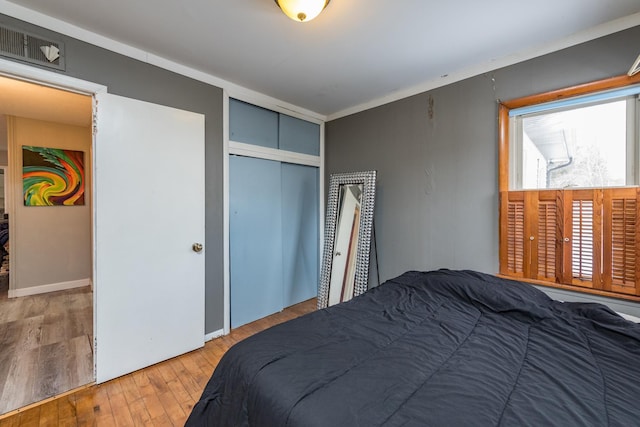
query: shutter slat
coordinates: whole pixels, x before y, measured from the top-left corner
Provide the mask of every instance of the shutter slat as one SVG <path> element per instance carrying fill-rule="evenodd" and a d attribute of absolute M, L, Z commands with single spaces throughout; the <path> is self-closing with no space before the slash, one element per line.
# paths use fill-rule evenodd
<path fill-rule="evenodd" d="M 564 263 L 563 282 L 578 286 L 599 289 L 603 289 L 602 240 L 603 191 L 598 189 L 588 190 L 564 190 L 566 202 L 565 206 L 570 212 L 565 219 L 565 229 L 568 239 L 563 255 L 565 258 Z"/>
<path fill-rule="evenodd" d="M 556 239 L 557 207 L 555 198 L 552 200 L 540 200 L 538 206 L 538 279 L 556 280 L 556 260 L 557 256 L 556 249 Z"/>
<path fill-rule="evenodd" d="M 635 289 L 636 277 L 635 278 L 636 240 L 636 226 L 637 220 L 636 216 L 637 206 L 637 202 L 635 198 L 616 198 L 613 196 L 610 207 L 611 211 L 611 272 L 611 283 L 612 287 L 627 287 Z"/>
<path fill-rule="evenodd" d="M 507 268 L 510 273 L 522 273 L 524 264 L 524 201 L 508 201 L 507 212 L 507 239 L 508 243 Z"/>
<path fill-rule="evenodd" d="M 614 292 L 628 294 L 638 294 L 638 276 L 639 238 L 637 229 L 638 225 L 638 215 L 639 205 L 637 188 L 604 189 L 604 218 L 605 224 L 603 237 L 604 289 Z"/>
<path fill-rule="evenodd" d="M 593 200 L 583 200 L 581 199 L 572 201 L 572 260 L 571 264 L 572 268 L 572 279 L 583 282 L 592 282 L 593 278 L 593 255 L 594 211 Z"/>

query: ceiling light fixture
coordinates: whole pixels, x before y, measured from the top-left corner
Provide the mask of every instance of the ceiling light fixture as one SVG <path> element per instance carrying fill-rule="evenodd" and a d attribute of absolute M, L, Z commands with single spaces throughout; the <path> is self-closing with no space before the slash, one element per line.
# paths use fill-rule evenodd
<path fill-rule="evenodd" d="M 285 14 L 286 15 L 293 20 L 300 22 L 306 22 L 311 20 L 318 16 L 330 2 L 330 0 L 275 0 L 276 3 Z"/>

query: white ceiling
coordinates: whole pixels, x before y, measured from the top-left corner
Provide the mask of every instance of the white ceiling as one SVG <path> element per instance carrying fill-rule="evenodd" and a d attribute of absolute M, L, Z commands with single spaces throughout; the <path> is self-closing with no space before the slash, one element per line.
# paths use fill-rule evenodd
<path fill-rule="evenodd" d="M 440 85 L 609 33 L 640 24 L 640 0 L 546 0 L 524 1 L 502 0 L 333 0 L 319 17 L 305 24 L 294 22 L 281 13 L 273 0 L 12 0 L 13 8 L 23 12 L 33 10 L 160 57 L 331 118 Z M 8 1 L 0 0 L 0 12 L 9 5 Z M 635 58 L 629 58 L 630 66 Z"/>
<path fill-rule="evenodd" d="M 0 76 L 0 114 L 9 115 L 79 126 L 90 126 L 92 117 L 92 97 L 83 95 Z"/>
<path fill-rule="evenodd" d="M 9 115 L 78 126 L 90 126 L 92 118 L 92 101 L 91 97 L 36 84 L 0 76 L 0 150 L 7 150 L 7 128 L 5 115 Z"/>

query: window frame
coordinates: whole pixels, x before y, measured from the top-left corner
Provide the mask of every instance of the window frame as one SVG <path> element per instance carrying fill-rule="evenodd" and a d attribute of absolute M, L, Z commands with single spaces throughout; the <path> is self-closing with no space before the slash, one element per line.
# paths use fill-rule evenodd
<path fill-rule="evenodd" d="M 498 140 L 499 158 L 499 177 L 498 184 L 500 192 L 505 191 L 509 191 L 510 145 L 510 121 L 509 112 L 513 109 L 556 101 L 569 98 L 587 95 L 608 90 L 618 89 L 636 84 L 640 84 L 640 73 L 633 76 L 624 75 L 578 85 L 567 88 L 560 89 L 505 101 L 499 101 L 498 122 Z M 638 119 L 636 113 L 636 122 Z"/>
<path fill-rule="evenodd" d="M 500 199 L 499 216 L 499 247 L 500 275 L 542 285 L 636 301 L 640 301 L 640 274 L 636 278 L 636 294 L 632 295 L 613 289 L 606 279 L 596 286 L 584 287 L 573 285 L 566 275 L 568 270 L 556 272 L 556 281 L 552 281 L 548 278 L 543 280 L 535 278 L 537 274 L 531 273 L 533 264 L 529 265 L 522 274 L 509 274 L 507 269 L 508 247 L 507 243 L 508 235 L 508 207 L 507 203 L 510 193 L 522 192 L 524 199 L 531 200 L 540 192 L 558 191 L 562 193 L 563 189 L 545 189 L 529 190 L 510 188 L 510 184 L 515 181 L 510 175 L 512 156 L 516 153 L 510 152 L 511 139 L 515 137 L 512 127 L 512 121 L 509 114 L 511 110 L 519 108 L 593 94 L 610 90 L 620 89 L 640 83 L 640 74 L 633 76 L 625 75 L 587 83 L 505 101 L 499 101 L 498 116 L 498 185 Z M 636 176 L 636 184 L 625 188 L 637 188 L 640 183 L 637 179 L 640 167 L 640 148 L 632 155 L 637 164 L 634 172 Z M 640 106 L 636 104 L 634 115 L 636 133 L 640 132 Z M 571 263 L 559 237 L 556 243 L 557 249 L 563 253 L 564 257 L 562 263 Z M 562 229 L 563 225 L 558 218 L 557 229 Z M 581 189 L 574 191 L 592 190 L 596 189 Z M 534 216 L 537 222 L 537 212 Z M 527 223 L 526 227 L 533 227 Z M 640 229 L 636 235 L 640 236 Z"/>

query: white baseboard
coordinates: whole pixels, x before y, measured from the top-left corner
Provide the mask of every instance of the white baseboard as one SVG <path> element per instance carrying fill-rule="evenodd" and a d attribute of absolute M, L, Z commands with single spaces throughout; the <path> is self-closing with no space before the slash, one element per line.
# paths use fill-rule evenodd
<path fill-rule="evenodd" d="M 52 292 L 87 286 L 91 285 L 91 278 L 72 281 L 55 283 L 43 285 L 29 287 L 11 290 L 9 290 L 8 295 L 9 298 L 13 298 L 39 294 Z"/>
<path fill-rule="evenodd" d="M 208 334 L 205 334 L 204 341 L 207 342 L 214 339 L 224 335 L 224 330 L 222 329 L 221 329 L 212 332 Z"/>

